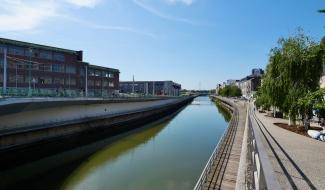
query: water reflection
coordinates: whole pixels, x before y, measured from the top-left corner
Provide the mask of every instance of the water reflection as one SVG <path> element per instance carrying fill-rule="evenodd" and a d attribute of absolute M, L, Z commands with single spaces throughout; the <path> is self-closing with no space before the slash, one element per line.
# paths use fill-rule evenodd
<path fill-rule="evenodd" d="M 227 123 L 218 112 L 214 103 L 210 101 L 208 97 L 200 97 L 195 99 L 192 104 L 188 106 L 173 119 L 141 132 L 125 137 L 106 147 L 92 156 L 81 164 L 65 181 L 61 188 L 65 190 L 76 189 L 112 189 L 117 190 L 121 189 L 126 190 L 130 189 L 135 190 L 158 189 L 192 189 L 204 166 L 219 138 L 227 125 Z"/>
<path fill-rule="evenodd" d="M 221 105 L 219 101 L 215 101 L 215 105 L 217 106 L 218 110 L 218 111 L 224 118 L 227 122 L 229 122 L 231 118 L 231 114 L 230 113 L 227 109 L 222 106 Z"/>
<path fill-rule="evenodd" d="M 128 154 L 133 155 L 136 147 L 140 146 L 140 147 L 144 144 L 148 143 L 149 140 L 152 139 L 154 140 L 155 136 L 169 123 L 167 121 L 166 123 L 160 124 L 152 128 L 150 128 L 144 131 L 126 138 L 126 139 L 113 143 L 109 145 L 102 150 L 98 152 L 94 155 L 90 157 L 87 161 L 80 165 L 80 167 L 74 171 L 70 177 L 66 181 L 63 185 L 61 189 L 94 189 L 96 186 L 96 184 L 90 184 L 85 187 L 81 188 L 77 187 L 79 182 L 85 180 L 91 174 L 95 173 L 99 170 L 102 170 L 106 163 L 109 162 L 113 163 L 117 161 L 121 155 Z"/>
<path fill-rule="evenodd" d="M 19 184 L 17 189 L 22 189 L 25 187 L 32 189 L 61 189 L 65 190 L 76 189 L 85 189 L 98 190 L 107 189 L 118 190 L 175 189 L 180 190 L 193 188 L 199 176 L 209 157 L 228 124 L 230 116 L 222 107 L 218 106 L 207 97 L 198 97 L 191 104 L 187 106 L 177 114 L 164 120 L 150 124 L 138 130 L 125 134 L 118 138 L 112 138 L 101 140 L 85 146 L 32 163 L 27 167 L 22 170 L 17 170 L 13 176 L 27 176 L 45 166 L 51 166 L 53 169 L 49 172 Z M 63 167 L 61 162 L 67 163 Z M 4 173 L 4 177 L 9 176 Z"/>

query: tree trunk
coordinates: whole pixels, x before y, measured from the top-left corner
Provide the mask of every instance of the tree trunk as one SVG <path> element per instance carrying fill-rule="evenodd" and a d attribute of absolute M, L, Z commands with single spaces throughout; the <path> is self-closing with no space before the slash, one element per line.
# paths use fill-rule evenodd
<path fill-rule="evenodd" d="M 292 125 L 292 121 L 290 115 L 289 118 L 289 124 L 287 125 L 291 126 Z"/>
<path fill-rule="evenodd" d="M 296 120 L 292 118 L 289 116 L 289 126 L 296 126 Z"/>

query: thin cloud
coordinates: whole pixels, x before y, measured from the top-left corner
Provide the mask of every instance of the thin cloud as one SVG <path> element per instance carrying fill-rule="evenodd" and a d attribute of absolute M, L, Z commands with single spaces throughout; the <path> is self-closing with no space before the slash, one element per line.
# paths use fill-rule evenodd
<path fill-rule="evenodd" d="M 54 16 L 56 11 L 56 5 L 53 1 L 49 1 L 35 2 L 26 3 L 20 0 L 6 0 L 0 3 L 0 10 L 3 14 L 0 14 L 0 31 L 19 31 L 32 30 L 38 26 L 48 18 Z"/>
<path fill-rule="evenodd" d="M 202 25 L 202 24 L 186 18 L 174 17 L 176 16 L 169 15 L 165 13 L 161 12 L 154 8 L 146 4 L 139 0 L 133 0 L 133 1 L 136 5 L 153 14 L 161 18 L 173 21 L 185 23 L 193 25 Z M 172 0 L 169 2 L 173 2 L 176 0 Z"/>
<path fill-rule="evenodd" d="M 59 10 L 64 5 L 70 5 L 75 7 L 79 7 L 94 8 L 102 0 L 63 0 L 59 1 L 55 0 L 42 0 L 44 1 L 32 0 L 27 1 L 19 0 L 4 0 L 0 4 L 0 32 L 19 32 L 30 33 L 37 30 L 39 26 L 40 26 L 50 18 L 53 17 L 75 22 L 94 29 L 107 30 L 113 30 L 133 33 L 146 36 L 153 38 L 157 38 L 155 34 L 148 32 L 141 31 L 130 27 L 101 25 L 74 18 L 70 16 L 64 16 Z"/>
<path fill-rule="evenodd" d="M 99 5 L 100 0 L 65 0 L 66 2 L 76 6 L 79 7 L 85 7 L 92 8 L 96 6 L 98 3 Z"/>
<path fill-rule="evenodd" d="M 95 29 L 104 30 L 112 30 L 125 32 L 129 32 L 141 35 L 147 36 L 153 38 L 157 38 L 157 36 L 156 35 L 152 33 L 139 30 L 138 30 L 134 28 L 123 26 L 114 26 L 97 24 L 83 20 L 75 18 L 68 16 L 64 15 L 66 16 L 61 15 L 60 17 L 65 18 L 63 19 L 71 21 L 77 23 L 78 23 L 87 27 Z"/>
<path fill-rule="evenodd" d="M 192 5 L 195 1 L 196 0 L 165 0 L 167 3 L 172 4 L 180 3 L 184 4 L 188 6 Z"/>

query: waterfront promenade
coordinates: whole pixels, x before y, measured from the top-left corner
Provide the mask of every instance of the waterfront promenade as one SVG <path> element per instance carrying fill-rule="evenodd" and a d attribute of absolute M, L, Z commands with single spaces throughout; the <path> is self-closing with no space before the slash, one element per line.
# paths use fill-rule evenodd
<path fill-rule="evenodd" d="M 235 189 L 237 180 L 237 176 L 239 165 L 243 140 L 246 118 L 246 106 L 245 102 L 237 101 L 230 99 L 221 99 L 224 107 L 226 107 L 233 112 L 231 121 L 230 121 L 228 129 L 223 139 L 219 142 L 220 144 L 216 149 L 209 161 L 207 165 L 212 168 L 208 169 L 206 168 L 202 175 L 206 172 L 206 177 L 202 176 L 200 180 L 204 181 L 201 186 L 198 181 L 197 189 L 213 190 L 214 189 Z"/>
<path fill-rule="evenodd" d="M 324 142 L 318 141 L 280 128 L 273 124 L 277 122 L 286 123 L 289 121 L 283 119 L 273 118 L 265 116 L 265 113 L 260 113 L 252 111 L 250 115 L 254 121 L 252 126 L 259 130 L 262 133 L 261 138 L 276 175 L 276 177 L 282 189 L 325 189 L 325 153 Z"/>

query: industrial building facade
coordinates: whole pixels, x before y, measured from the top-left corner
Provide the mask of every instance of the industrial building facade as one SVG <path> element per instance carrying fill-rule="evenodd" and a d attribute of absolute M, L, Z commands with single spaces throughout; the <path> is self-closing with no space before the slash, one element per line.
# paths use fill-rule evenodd
<path fill-rule="evenodd" d="M 132 93 L 146 95 L 153 95 L 174 96 L 178 96 L 180 95 L 181 85 L 176 83 L 172 81 L 122 81 L 119 83 L 120 89 L 120 93 L 125 93 L 129 94 Z"/>
<path fill-rule="evenodd" d="M 83 61 L 83 52 L 30 43 L 6 39 L 0 38 L 0 94 L 27 95 L 62 96 L 107 96 L 118 92 L 119 86 L 119 70 L 103 67 L 95 66 Z"/>

